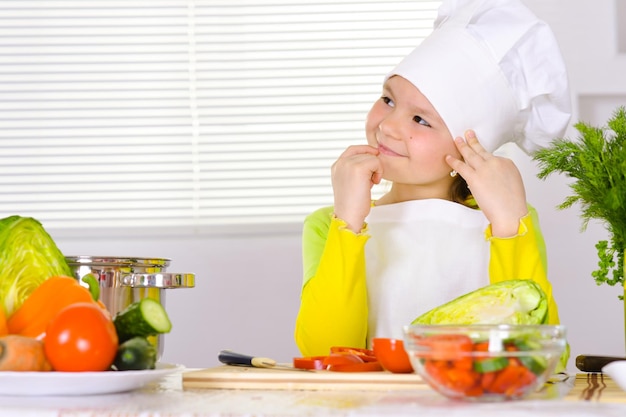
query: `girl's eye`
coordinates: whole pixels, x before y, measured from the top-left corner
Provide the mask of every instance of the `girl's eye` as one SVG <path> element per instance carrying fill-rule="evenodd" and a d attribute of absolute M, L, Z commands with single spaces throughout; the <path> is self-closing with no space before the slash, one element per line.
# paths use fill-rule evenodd
<path fill-rule="evenodd" d="M 391 107 L 394 107 L 394 103 L 389 97 L 383 96 L 381 98 L 383 102 Z"/>
<path fill-rule="evenodd" d="M 429 123 L 425 120 L 419 116 L 414 116 L 413 119 L 416 123 L 429 127 L 431 127 Z"/>

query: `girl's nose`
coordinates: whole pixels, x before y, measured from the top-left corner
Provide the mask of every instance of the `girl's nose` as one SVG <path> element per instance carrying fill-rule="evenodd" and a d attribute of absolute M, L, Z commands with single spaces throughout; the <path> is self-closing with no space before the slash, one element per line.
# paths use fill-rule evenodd
<path fill-rule="evenodd" d="M 378 128 L 381 133 L 387 137 L 394 139 L 398 139 L 402 138 L 400 125 L 396 117 L 392 111 L 382 119 L 378 125 Z"/>

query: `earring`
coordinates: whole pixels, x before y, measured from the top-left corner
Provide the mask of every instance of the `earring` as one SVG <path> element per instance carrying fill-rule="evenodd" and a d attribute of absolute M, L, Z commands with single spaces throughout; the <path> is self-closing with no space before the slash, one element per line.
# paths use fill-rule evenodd
<path fill-rule="evenodd" d="M 457 171 L 455 170 L 453 170 L 448 174 L 452 177 L 456 177 L 457 173 Z"/>

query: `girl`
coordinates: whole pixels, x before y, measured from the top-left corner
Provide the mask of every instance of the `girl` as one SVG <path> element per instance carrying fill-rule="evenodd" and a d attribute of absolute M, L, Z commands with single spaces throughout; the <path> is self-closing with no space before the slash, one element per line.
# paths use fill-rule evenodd
<path fill-rule="evenodd" d="M 369 341 L 376 336 L 402 338 L 402 327 L 426 311 L 487 284 L 512 279 L 532 279 L 542 287 L 549 299 L 549 324 L 560 322 L 547 273 L 545 248 L 535 211 L 527 203 L 521 175 L 511 160 L 491 154 L 501 144 L 513 141 L 529 152 L 563 133 L 569 120 L 569 95 L 562 61 L 551 30 L 516 0 L 452 0 L 442 3 L 433 33 L 386 77 L 380 99 L 375 102 L 366 119 L 367 144 L 351 146 L 342 153 L 331 169 L 335 206 L 321 209 L 306 218 L 303 233 L 304 283 L 294 337 L 303 356 L 327 355 L 331 346 L 369 347 Z M 370 188 L 384 179 L 391 183 L 390 191 L 372 203 Z"/>

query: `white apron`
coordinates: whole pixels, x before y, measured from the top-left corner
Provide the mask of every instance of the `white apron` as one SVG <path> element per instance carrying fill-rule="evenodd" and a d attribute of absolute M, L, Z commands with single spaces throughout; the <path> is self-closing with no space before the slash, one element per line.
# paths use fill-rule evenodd
<path fill-rule="evenodd" d="M 410 324 L 419 315 L 464 294 L 488 284 L 489 244 L 483 236 L 488 223 L 482 211 L 469 208 L 460 204 L 438 199 L 427 199 L 373 207 L 366 219 L 371 237 L 365 246 L 369 312 L 369 342 L 374 337 L 384 337 L 403 338 L 403 326 Z"/>

